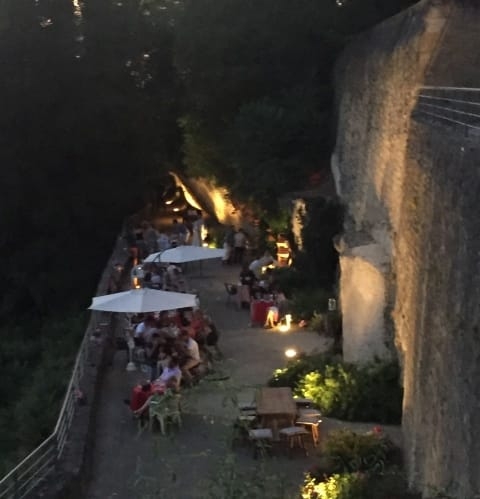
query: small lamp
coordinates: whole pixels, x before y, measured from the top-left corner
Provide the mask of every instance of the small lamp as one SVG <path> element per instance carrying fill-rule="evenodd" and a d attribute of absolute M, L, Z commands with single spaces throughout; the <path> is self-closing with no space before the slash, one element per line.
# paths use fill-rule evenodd
<path fill-rule="evenodd" d="M 292 359 L 297 356 L 297 351 L 293 348 L 289 348 L 285 350 L 285 355 L 288 359 Z"/>

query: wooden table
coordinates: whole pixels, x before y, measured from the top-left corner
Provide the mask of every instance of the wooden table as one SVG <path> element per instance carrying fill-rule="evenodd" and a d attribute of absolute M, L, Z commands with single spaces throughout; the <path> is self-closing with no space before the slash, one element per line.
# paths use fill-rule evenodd
<path fill-rule="evenodd" d="M 296 406 L 290 387 L 282 387 L 274 388 L 266 387 L 258 390 L 256 396 L 256 401 L 257 413 L 260 418 L 262 426 L 271 428 L 276 440 L 278 437 L 278 428 L 281 426 L 292 426 L 296 416 Z"/>

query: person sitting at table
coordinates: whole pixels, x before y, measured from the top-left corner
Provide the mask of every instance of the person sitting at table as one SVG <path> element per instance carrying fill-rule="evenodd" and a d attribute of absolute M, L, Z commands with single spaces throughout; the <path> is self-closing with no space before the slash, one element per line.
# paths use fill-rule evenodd
<path fill-rule="evenodd" d="M 150 384 L 149 393 L 148 397 L 142 406 L 132 412 L 136 415 L 142 415 L 149 405 L 151 399 L 154 394 L 162 394 L 169 389 L 176 392 L 179 390 L 182 376 L 182 372 L 179 367 L 177 358 L 172 358 L 169 363 L 169 364 L 158 378 Z M 147 388 L 148 384 L 143 386 Z"/>
<path fill-rule="evenodd" d="M 150 378 L 153 379 L 156 377 L 157 371 L 157 361 L 160 348 L 162 344 L 162 339 L 159 332 L 154 332 L 151 336 L 150 341 L 147 341 L 145 347 L 145 363 L 149 366 L 151 370 L 151 374 Z"/>
<path fill-rule="evenodd" d="M 154 289 L 158 289 L 159 290 L 163 288 L 163 277 L 161 271 L 158 269 L 154 269 L 151 273 L 150 283 L 150 287 Z"/>
<path fill-rule="evenodd" d="M 136 326 L 134 332 L 134 338 L 135 346 L 140 347 L 144 347 L 148 340 L 152 331 L 150 330 L 154 329 L 155 324 L 155 320 L 153 316 L 148 315 L 145 319 Z"/>
<path fill-rule="evenodd" d="M 282 304 L 286 302 L 286 298 L 283 292 L 278 292 L 275 297 L 274 301 L 274 305 L 268 308 L 264 328 L 271 329 L 269 328 L 274 328 L 280 319 L 280 311 L 284 308 Z"/>
<path fill-rule="evenodd" d="M 205 336 L 206 321 L 203 312 L 199 309 L 197 309 L 192 312 L 190 322 L 187 327 L 188 332 L 193 339 L 198 342 L 198 340 Z"/>
<path fill-rule="evenodd" d="M 239 303 L 242 308 L 249 308 L 250 304 L 250 300 L 254 293 L 254 288 L 256 284 L 256 277 L 252 270 L 250 270 L 249 265 L 245 263 L 243 267 L 239 277 L 241 286 L 239 288 L 238 299 Z"/>
<path fill-rule="evenodd" d="M 190 370 L 200 365 L 201 360 L 198 343 L 190 336 L 187 330 L 182 330 L 179 336 L 179 342 L 177 346 L 181 351 L 180 355 L 182 356 L 181 365 L 181 369 L 183 377 L 187 383 L 191 384 L 193 380 L 193 376 Z"/>

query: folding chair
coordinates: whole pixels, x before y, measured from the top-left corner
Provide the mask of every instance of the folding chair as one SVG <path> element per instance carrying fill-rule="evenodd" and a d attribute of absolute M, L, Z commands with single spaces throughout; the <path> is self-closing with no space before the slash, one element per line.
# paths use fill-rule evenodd
<path fill-rule="evenodd" d="M 234 284 L 228 283 L 224 283 L 225 289 L 227 293 L 227 297 L 226 304 L 227 305 L 230 303 L 232 303 L 238 307 L 237 295 L 238 293 L 238 286 Z"/>

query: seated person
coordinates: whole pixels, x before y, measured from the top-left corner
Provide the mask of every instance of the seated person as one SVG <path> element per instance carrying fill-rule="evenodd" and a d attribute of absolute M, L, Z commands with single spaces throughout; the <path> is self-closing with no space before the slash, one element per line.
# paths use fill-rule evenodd
<path fill-rule="evenodd" d="M 169 364 L 158 378 L 151 383 L 142 386 L 142 391 L 148 391 L 148 398 L 141 407 L 133 411 L 135 415 L 140 415 L 148 408 L 151 397 L 155 394 L 163 394 L 168 389 L 175 391 L 179 390 L 182 374 L 182 372 L 179 367 L 177 359 L 173 357 L 170 360 Z"/>
<path fill-rule="evenodd" d="M 162 344 L 162 338 L 158 332 L 154 332 L 151 336 L 150 341 L 147 341 L 145 345 L 145 363 L 150 367 L 151 371 L 151 379 L 155 378 L 156 374 L 158 354 Z"/>
<path fill-rule="evenodd" d="M 246 263 L 244 265 L 241 272 L 240 273 L 240 283 L 243 285 L 249 286 L 250 290 L 256 280 L 256 277 L 254 273 L 249 267 Z"/>
<path fill-rule="evenodd" d="M 256 277 L 254 273 L 247 264 L 245 264 L 240 274 L 240 281 L 241 285 L 239 290 L 240 292 L 238 298 L 241 306 L 245 308 L 249 308 L 251 298 L 257 281 Z"/>
<path fill-rule="evenodd" d="M 286 301 L 286 297 L 282 292 L 278 292 L 275 297 L 274 301 L 274 305 L 268 308 L 267 314 L 264 326 L 266 328 L 272 328 L 276 326 L 280 319 L 280 312 L 283 311 L 283 305 Z"/>
<path fill-rule="evenodd" d="M 206 321 L 203 312 L 199 309 L 193 310 L 191 321 L 188 329 L 191 337 L 198 342 L 198 340 L 202 339 L 205 335 Z"/>
<path fill-rule="evenodd" d="M 152 288 L 157 289 L 162 289 L 163 287 L 163 277 L 160 270 L 157 269 L 152 272 L 150 280 L 150 284 Z"/>
<path fill-rule="evenodd" d="M 179 347 L 183 349 L 183 359 L 181 362 L 181 368 L 182 374 L 185 380 L 190 383 L 194 380 L 190 370 L 194 368 L 200 364 L 201 360 L 198 343 L 194 339 L 190 337 L 188 331 L 182 330 L 179 336 Z"/>
<path fill-rule="evenodd" d="M 135 346 L 139 347 L 143 347 L 149 339 L 151 333 L 154 328 L 155 324 L 155 320 L 153 316 L 149 315 L 141 322 L 135 327 L 134 334 L 134 338 Z"/>

